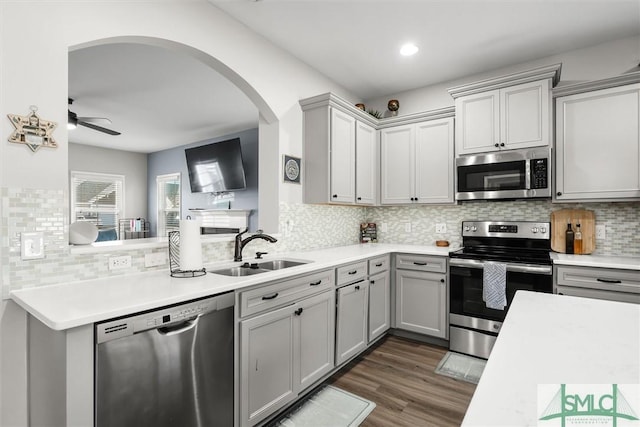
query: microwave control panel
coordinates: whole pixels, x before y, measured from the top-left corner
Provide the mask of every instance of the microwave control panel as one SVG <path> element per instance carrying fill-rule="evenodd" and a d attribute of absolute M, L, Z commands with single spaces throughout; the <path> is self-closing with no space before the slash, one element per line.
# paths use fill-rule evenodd
<path fill-rule="evenodd" d="M 531 187 L 533 189 L 537 189 L 548 188 L 548 177 L 549 173 L 548 166 L 548 158 L 543 158 L 539 159 L 530 159 Z"/>

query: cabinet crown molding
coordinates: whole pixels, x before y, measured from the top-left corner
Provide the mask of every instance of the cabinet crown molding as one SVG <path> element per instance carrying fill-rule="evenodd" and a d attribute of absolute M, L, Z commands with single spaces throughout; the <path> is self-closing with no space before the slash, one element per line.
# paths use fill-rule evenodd
<path fill-rule="evenodd" d="M 597 90 L 604 89 L 631 84 L 640 83 L 640 71 L 637 72 L 629 73 L 609 78 L 592 81 L 583 82 L 557 87 L 552 90 L 553 96 L 554 98 Z"/>
<path fill-rule="evenodd" d="M 487 79 L 450 88 L 447 90 L 454 99 L 459 97 L 487 91 L 494 90 L 519 84 L 546 79 L 552 79 L 552 87 L 556 85 L 560 80 L 560 76 L 562 63 L 558 63 L 525 71 L 494 78 Z"/>
<path fill-rule="evenodd" d="M 455 116 L 455 106 L 448 107 L 405 115 L 378 119 L 368 113 L 357 108 L 349 102 L 332 93 L 325 93 L 298 101 L 303 111 L 309 110 L 321 107 L 331 106 L 351 115 L 357 119 L 370 125 L 377 130 L 384 128 L 406 124 Z"/>

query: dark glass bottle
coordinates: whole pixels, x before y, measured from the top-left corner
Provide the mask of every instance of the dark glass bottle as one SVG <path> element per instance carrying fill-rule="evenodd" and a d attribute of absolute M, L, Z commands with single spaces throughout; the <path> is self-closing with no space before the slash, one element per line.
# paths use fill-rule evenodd
<path fill-rule="evenodd" d="M 566 250 L 566 254 L 573 254 L 574 252 L 574 230 L 573 232 L 571 223 L 567 223 L 567 229 L 565 234 Z"/>

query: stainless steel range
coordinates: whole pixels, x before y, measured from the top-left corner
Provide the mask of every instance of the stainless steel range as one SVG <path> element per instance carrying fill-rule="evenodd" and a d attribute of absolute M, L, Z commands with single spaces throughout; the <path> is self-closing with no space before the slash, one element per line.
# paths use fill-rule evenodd
<path fill-rule="evenodd" d="M 450 350 L 483 358 L 488 358 L 516 291 L 520 290 L 553 293 L 552 264 L 550 257 L 550 222 L 526 222 L 464 221 L 462 225 L 463 248 L 450 254 Z M 504 264 L 506 271 L 504 290 L 507 303 L 503 310 L 488 307 L 483 297 L 485 265 L 490 262 L 494 264 Z"/>

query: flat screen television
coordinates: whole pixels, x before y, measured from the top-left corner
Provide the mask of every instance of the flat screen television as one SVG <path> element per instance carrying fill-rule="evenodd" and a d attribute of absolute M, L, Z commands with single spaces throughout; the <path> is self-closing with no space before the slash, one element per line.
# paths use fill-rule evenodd
<path fill-rule="evenodd" d="M 196 147 L 185 149 L 185 154 L 191 189 L 192 193 L 217 193 L 246 189 L 246 181 L 243 163 L 240 139 L 235 138 L 228 140 Z"/>

